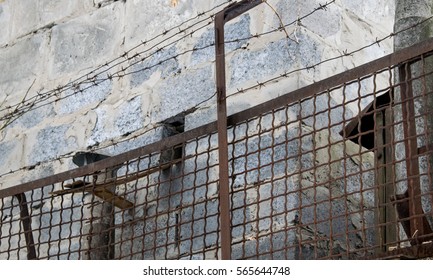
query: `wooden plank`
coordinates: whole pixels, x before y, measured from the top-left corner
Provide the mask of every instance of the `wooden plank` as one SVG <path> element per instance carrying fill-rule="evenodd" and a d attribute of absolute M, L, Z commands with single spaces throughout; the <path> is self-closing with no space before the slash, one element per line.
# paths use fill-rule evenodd
<path fill-rule="evenodd" d="M 89 192 L 107 202 L 123 210 L 125 210 L 133 207 L 134 205 L 133 203 L 127 200 L 111 191 L 106 188 L 113 187 L 114 179 L 110 182 L 101 184 L 96 184 L 84 182 L 80 180 L 68 185 L 65 185 L 66 189 L 59 190 L 49 193 L 54 196 L 77 193 Z"/>

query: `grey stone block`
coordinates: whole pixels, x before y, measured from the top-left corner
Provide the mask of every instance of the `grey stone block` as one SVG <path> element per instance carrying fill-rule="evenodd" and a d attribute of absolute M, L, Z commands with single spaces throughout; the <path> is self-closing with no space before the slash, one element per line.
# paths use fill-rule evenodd
<path fill-rule="evenodd" d="M 289 50 L 293 48 L 289 45 L 294 43 L 286 40 L 278 40 L 280 41 L 273 42 L 267 45 L 264 49 L 252 51 L 240 51 L 236 53 L 228 63 L 229 65 L 229 87 L 235 87 L 240 85 L 244 82 L 256 79 L 257 81 L 273 74 L 275 74 L 279 71 L 289 69 L 295 62 L 289 55 Z"/>
<path fill-rule="evenodd" d="M 155 92 L 159 92 L 159 100 L 160 98 L 159 110 L 156 110 L 151 113 L 151 118 L 156 121 L 161 121 L 177 115 L 194 107 L 201 102 L 211 97 L 215 92 L 214 74 L 211 65 L 203 68 L 186 72 L 180 75 L 173 76 L 161 81 L 154 90 Z"/>
<path fill-rule="evenodd" d="M 330 191 L 325 187 L 316 187 L 312 189 L 303 190 L 301 216 L 302 217 L 300 223 L 310 227 L 317 232 L 320 236 L 329 237 L 334 236 L 334 240 L 340 240 L 346 245 L 346 234 L 348 231 L 353 232 L 357 231 L 350 219 L 350 214 L 348 217 L 344 214 L 346 210 L 351 211 L 345 207 L 352 202 L 345 201 L 345 198 L 338 199 L 334 198 L 331 199 Z M 350 234 L 352 239 L 351 248 L 359 248 L 363 243 L 359 236 L 360 232 L 354 234 Z"/>
<path fill-rule="evenodd" d="M 403 49 L 401 48 L 412 46 L 414 42 L 418 42 L 423 41 L 427 34 L 431 34 L 431 30 L 429 25 L 423 24 L 418 24 L 427 18 L 421 17 L 409 17 L 401 20 L 397 20 L 395 24 L 395 28 L 397 31 L 406 30 L 402 32 L 397 34 L 395 38 L 394 45 L 396 46 L 396 50 Z M 417 26 L 414 28 L 409 28 L 413 26 Z"/>
<path fill-rule="evenodd" d="M 89 16 L 82 17 L 78 19 L 69 21 L 63 24 L 57 25 L 52 28 L 51 40 L 53 61 L 50 68 L 52 76 L 57 77 L 64 75 L 68 73 L 81 70 L 87 67 L 93 67 L 99 63 L 104 63 L 107 57 L 111 57 L 120 43 L 120 9 L 115 6 L 110 6 L 98 10 Z"/>
<path fill-rule="evenodd" d="M 138 96 L 125 103 L 120 109 L 115 122 L 115 127 L 119 132 L 121 136 L 127 133 L 130 133 L 143 127 L 144 119 L 142 108 L 142 103 L 141 96 Z"/>
<path fill-rule="evenodd" d="M 137 96 L 128 101 L 124 102 L 114 114 L 109 108 L 100 106 L 95 111 L 97 115 L 97 121 L 95 126 L 88 141 L 88 145 L 93 145 L 124 135 L 129 134 L 143 127 L 144 125 L 144 119 L 141 101 L 141 96 Z M 120 151 L 122 148 L 117 147 L 111 149 Z M 151 131 L 146 135 L 152 135 Z"/>
<path fill-rule="evenodd" d="M 10 23 L 11 35 L 16 38 L 44 29 L 52 27 L 53 24 L 76 13 L 85 11 L 86 2 L 90 1 L 92 0 L 76 1 L 60 0 L 56 1 L 44 0 L 34 0 L 32 1 L 10 1 L 10 8 L 12 12 Z"/>
<path fill-rule="evenodd" d="M 36 142 L 33 147 L 28 159 L 29 163 L 33 164 L 56 158 L 60 156 L 74 151 L 78 146 L 76 139 L 72 138 L 66 138 L 66 133 L 71 126 L 72 125 L 66 124 L 64 125 L 49 127 L 40 130 L 37 134 Z"/>
<path fill-rule="evenodd" d="M 103 102 L 111 92 L 112 88 L 112 83 L 109 79 L 104 81 L 96 84 L 83 84 L 79 86 L 79 88 L 67 90 L 61 95 L 61 99 L 58 103 L 59 108 L 58 111 L 60 115 L 74 113 L 78 111 L 82 110 L 86 108 L 90 109 L 90 105 L 97 106 L 98 102 Z"/>
<path fill-rule="evenodd" d="M 1 153 L 0 162 L 0 170 L 4 170 L 2 171 L 7 172 L 9 171 L 6 165 L 7 162 L 9 158 L 11 158 L 15 148 L 17 144 L 16 142 L 8 141 L 6 142 L 0 142 L 0 155 Z"/>
<path fill-rule="evenodd" d="M 294 59 L 298 62 L 301 67 L 306 68 L 311 67 L 321 62 L 322 58 L 323 46 L 321 42 L 316 40 L 313 36 L 310 35 L 306 32 L 301 32 L 298 34 L 299 44 L 291 44 L 290 46 L 295 48 L 289 52 L 294 54 Z"/>
<path fill-rule="evenodd" d="M 235 244 L 232 248 L 232 259 L 263 259 L 267 260 L 272 259 L 278 260 L 289 259 L 295 259 L 295 249 L 292 247 L 295 241 L 295 235 L 293 231 L 283 231 L 281 232 L 275 232 L 264 235 L 257 238 L 253 237 L 249 238 L 247 237 L 245 241 Z"/>
<path fill-rule="evenodd" d="M 41 165 L 31 170 L 26 171 L 25 175 L 23 175 L 21 179 L 21 183 L 30 182 L 39 179 L 48 177 L 55 174 L 54 167 L 49 165 L 44 165 L 46 166 Z M 45 197 L 48 192 L 46 188 L 43 189 L 43 195 L 44 193 Z M 33 191 L 36 193 L 40 193 L 39 189 L 37 189 Z"/>
<path fill-rule="evenodd" d="M 39 15 L 40 21 L 40 26 L 45 26 L 53 22 L 58 22 L 68 17 L 73 16 L 79 13 L 87 12 L 87 7 L 89 9 L 91 0 L 76 1 L 60 0 L 56 1 L 46 0 L 37 0 L 39 7 L 37 11 Z"/>
<path fill-rule="evenodd" d="M 134 1 L 126 1 L 125 6 L 127 23 L 128 27 L 125 31 L 125 44 L 128 49 L 143 42 L 160 35 L 165 30 L 169 30 L 183 21 L 192 17 L 191 10 L 195 10 L 193 5 L 186 13 L 184 8 L 180 8 L 191 4 L 190 2 L 184 3 L 188 5 L 180 5 L 175 9 L 171 8 L 169 0 L 165 2 L 161 1 L 150 1 L 143 5 L 143 3 Z M 175 29 L 171 34 L 174 34 L 179 29 Z M 147 47 L 151 44 L 153 45 L 156 41 L 152 41 Z"/>
<path fill-rule="evenodd" d="M 16 121 L 11 124 L 11 127 L 18 126 L 20 126 L 27 129 L 32 128 L 36 126 L 45 120 L 51 117 L 55 116 L 54 106 L 51 104 L 45 106 L 37 108 L 33 110 L 28 111 L 19 117 Z"/>
<path fill-rule="evenodd" d="M 313 32 L 323 37 L 326 37 L 334 35 L 338 33 L 341 27 L 341 11 L 339 7 L 331 4 L 325 9 L 316 11 L 315 13 L 301 20 L 303 26 Z M 293 2 L 289 4 L 287 1 L 281 0 L 276 6 L 277 12 L 284 24 L 295 22 L 299 17 L 303 17 L 324 4 L 323 2 L 317 0 L 313 1 L 297 1 L 296 7 Z M 278 28 L 280 25 L 280 21 L 275 14 L 274 28 Z M 294 34 L 288 34 L 294 39 Z M 326 19 L 326 24 L 323 24 L 324 19 Z M 295 25 L 292 25 L 287 28 L 293 27 Z M 299 42 L 303 42 L 301 38 Z"/>
<path fill-rule="evenodd" d="M 216 98 L 217 97 L 209 99 L 211 101 L 204 104 L 196 111 L 186 115 L 185 120 L 185 131 L 202 126 L 215 121 L 217 120 Z"/>
<path fill-rule="evenodd" d="M 342 6 L 346 9 L 350 11 L 362 20 L 364 20 L 378 24 L 385 24 L 389 21 L 386 19 L 393 19 L 394 14 L 406 14 L 402 13 L 396 12 L 396 1 L 382 1 L 368 0 L 364 1 L 342 0 Z M 415 1 L 408 6 L 412 9 L 407 9 L 407 13 L 422 15 L 425 15 L 428 10 L 427 5 L 423 4 L 429 1 Z M 417 4 L 422 2 L 422 5 Z M 412 12 L 416 11 L 416 13 Z"/>
<path fill-rule="evenodd" d="M 126 141 L 121 142 L 114 146 L 111 146 L 107 148 L 102 150 L 104 153 L 114 155 L 129 151 L 158 141 L 162 139 L 164 132 L 164 127 L 155 127 L 154 129 L 150 129 L 142 134 L 136 137 Z M 105 130 L 102 124 L 103 118 L 100 123 L 96 125 L 88 142 L 89 144 L 93 144 L 100 141 L 108 140 L 108 138 L 103 135 L 104 131 L 109 132 L 112 130 L 108 129 Z M 149 162 L 147 158 L 141 160 L 139 165 L 144 168 L 148 168 L 153 165 L 151 163 L 149 166 Z M 159 157 L 159 155 L 152 155 L 150 162 L 152 163 L 156 162 L 155 157 Z M 130 116 L 125 116 L 125 118 L 133 118 L 134 114 Z M 103 113 L 101 110 L 101 116 L 104 117 L 105 111 Z M 137 170 L 135 166 L 132 170 Z M 129 129 L 127 128 L 123 128 L 124 130 Z M 138 123 L 138 120 L 135 121 Z M 133 167 L 133 165 L 129 167 Z"/>
<path fill-rule="evenodd" d="M 39 1 L 14 1 L 11 3 L 12 13 L 12 22 L 11 31 L 14 37 L 21 36 L 35 30 L 41 26 L 40 16 L 38 7 Z"/>
<path fill-rule="evenodd" d="M 204 203 L 199 203 L 192 206 L 183 208 L 180 214 L 180 225 L 179 232 L 181 241 L 180 246 L 180 254 L 189 253 L 192 246 L 193 250 L 198 250 L 216 245 L 217 235 L 217 229 L 219 224 L 218 210 L 218 205 L 217 200 L 211 200 Z"/>
<path fill-rule="evenodd" d="M 274 176 L 282 175 L 288 173 L 298 170 L 300 164 L 299 159 L 299 140 L 295 140 L 298 136 L 299 128 L 289 129 L 285 134 L 274 135 L 270 132 L 264 133 L 258 137 L 254 137 L 248 138 L 248 143 L 242 142 L 236 144 L 235 151 L 235 157 L 230 165 L 230 171 L 234 176 L 234 185 L 250 185 L 260 181 L 267 180 Z M 245 145 L 246 149 L 240 148 L 236 148 L 241 145 Z M 256 168 L 260 165 L 260 171 Z M 289 141 L 285 144 L 286 139 Z M 272 140 L 273 135 L 275 138 Z"/>
<path fill-rule="evenodd" d="M 155 53 L 147 53 L 143 54 L 145 59 L 144 61 L 134 64 L 131 68 L 131 88 L 137 87 L 149 79 L 152 74 L 158 71 L 161 72 L 161 78 L 164 79 L 170 76 L 173 76 L 180 72 L 179 64 L 176 57 L 177 51 L 176 47 L 173 46 L 167 49 L 163 49 Z M 147 58 L 145 58 L 146 56 L 151 56 Z"/>
<path fill-rule="evenodd" d="M 355 112 L 348 108 L 344 108 L 331 97 L 325 94 L 317 96 L 313 99 L 307 99 L 302 102 L 301 105 L 294 108 L 302 118 L 302 122 L 308 126 L 317 130 L 328 130 L 328 126 L 334 137 L 336 136 L 340 137 L 339 134 L 351 118 L 355 117 Z M 348 121 L 346 123 L 342 123 L 343 119 Z M 362 110 L 365 107 L 361 107 Z"/>
<path fill-rule="evenodd" d="M 298 36 L 300 43 L 298 44 L 287 39 L 283 39 L 267 44 L 265 48 L 259 50 L 247 51 L 240 51 L 235 54 L 229 62 L 229 67 L 230 79 L 229 86 L 235 88 L 248 81 L 254 80 L 259 82 L 276 75 L 279 75 L 289 71 L 294 67 L 310 67 L 320 62 L 322 55 L 322 46 L 315 40 L 306 33 L 300 33 Z"/>
<path fill-rule="evenodd" d="M 14 45 L 0 49 L 0 65 L 6 70 L 1 72 L 0 77 L 0 84 L 20 81 L 29 80 L 35 76 L 39 76 L 44 68 L 44 59 L 43 57 L 46 38 L 44 34 L 36 34 L 34 35 L 19 41 Z"/>

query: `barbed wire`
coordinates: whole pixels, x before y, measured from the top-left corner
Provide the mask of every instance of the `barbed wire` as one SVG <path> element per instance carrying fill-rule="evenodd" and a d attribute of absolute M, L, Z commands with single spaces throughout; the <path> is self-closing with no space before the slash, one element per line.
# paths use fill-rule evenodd
<path fill-rule="evenodd" d="M 87 152 L 94 152 L 103 150 L 108 148 L 113 147 L 125 142 L 132 141 L 148 133 L 161 127 L 165 127 L 165 123 L 154 123 L 149 129 L 148 127 L 139 131 L 132 132 L 128 132 L 117 137 L 119 139 L 113 138 L 109 140 L 105 143 L 98 143 L 88 146 L 86 149 Z M 45 164 L 72 158 L 77 152 L 73 151 L 56 157 L 56 158 L 38 162 L 34 164 L 26 166 L 0 174 L 0 178 L 22 171 L 30 171 L 36 168 Z M 211 96 L 201 102 L 197 103 L 195 107 L 198 107 L 207 102 L 216 96 L 216 91 Z"/>
<path fill-rule="evenodd" d="M 175 41 L 164 46 L 153 53 L 143 58 L 132 63 L 126 67 L 122 67 L 122 69 L 111 74 L 107 74 L 107 78 L 98 78 L 94 76 L 77 84 L 75 84 L 70 87 L 66 87 L 58 90 L 52 94 L 42 97 L 38 100 L 31 102 L 23 102 L 19 110 L 17 108 L 12 112 L 0 118 L 0 121 L 5 121 L 10 124 L 12 118 L 17 119 L 22 115 L 36 109 L 52 104 L 80 93 L 82 93 L 91 88 L 95 87 L 108 80 L 119 79 L 132 74 L 146 70 L 149 70 L 158 66 L 169 60 L 177 58 L 189 52 L 187 51 L 160 61 L 148 67 L 141 69 L 138 71 L 132 71 L 129 73 L 125 73 L 126 70 L 139 63 L 141 63 L 160 52 L 165 48 L 190 36 L 196 32 L 212 24 L 212 21 L 208 21 L 205 25 L 198 28 L 183 36 Z M 71 88 L 75 88 L 71 93 L 60 96 Z M 39 103 L 55 97 L 55 99 L 42 104 Z M 140 55 L 135 54 L 132 58 L 138 57 Z M 80 86 L 86 86 L 83 88 Z"/>
<path fill-rule="evenodd" d="M 346 57 L 351 56 L 375 45 L 379 45 L 386 40 L 394 37 L 397 35 L 410 30 L 427 22 L 433 19 L 433 16 L 431 16 L 413 25 L 400 30 L 396 32 L 393 32 L 386 36 L 381 38 L 376 38 L 376 40 L 371 43 L 349 52 L 349 51 L 345 50 L 342 55 L 337 56 L 322 60 L 320 62 L 290 71 L 279 74 L 279 75 L 262 82 L 257 81 L 255 85 L 250 87 L 237 89 L 237 91 L 232 93 L 228 95 L 227 99 L 228 99 L 241 93 L 260 88 L 270 83 L 277 82 L 282 79 L 288 78 L 291 75 L 298 72 L 311 70 L 323 64 Z"/>
<path fill-rule="evenodd" d="M 314 64 L 304 67 L 295 69 L 291 71 L 279 74 L 265 81 L 258 81 L 256 85 L 246 88 L 237 89 L 237 91 L 229 94 L 227 98 L 230 98 L 238 94 L 244 93 L 248 91 L 260 88 L 268 84 L 277 82 L 280 80 L 284 79 L 297 72 L 313 69 L 323 64 L 349 56 L 351 56 L 375 45 L 379 45 L 384 41 L 389 39 L 401 33 L 408 31 L 433 19 L 433 16 L 432 16 L 404 29 L 391 33 L 383 38 L 377 39 L 373 42 L 357 49 L 350 51 L 345 50 L 341 55 L 326 59 Z M 158 123 L 149 128 L 144 129 L 140 132 L 129 133 L 119 136 L 118 139 L 113 139 L 106 141 L 106 144 L 97 143 L 97 144 L 87 147 L 87 151 L 93 152 L 109 148 L 110 147 L 115 146 L 121 143 L 133 140 L 143 135 L 164 125 L 165 124 Z M 72 152 L 57 157 L 54 159 L 44 161 L 28 166 L 21 167 L 21 168 L 0 174 L 0 178 L 21 171 L 32 170 L 39 166 L 52 162 L 59 161 L 63 159 L 71 158 L 76 153 Z M 277 31 L 281 31 L 281 25 L 279 28 L 258 34 L 252 35 L 248 37 L 226 41 L 226 43 L 233 43 L 259 37 L 263 35 L 271 34 Z M 187 53 L 208 48 L 214 46 L 215 42 L 199 48 L 194 48 L 172 57 L 166 59 L 155 65 L 160 65 L 168 60 L 176 58 Z M 284 25 L 286 27 L 296 23 L 304 18 L 313 14 L 313 11 L 306 15 L 288 24 Z M 332 1 L 317 7 L 314 11 L 325 9 L 327 6 L 336 1 Z M 210 100 L 215 97 L 216 93 L 205 100 L 197 104 L 196 107 Z M 146 70 L 154 65 L 143 68 L 142 71 Z M 99 82 L 106 81 L 107 79 L 96 80 Z M 129 75 L 137 72 L 132 72 L 127 74 Z"/>
<path fill-rule="evenodd" d="M 210 44 L 199 47 L 195 47 L 162 60 L 152 65 L 126 73 L 125 71 L 131 67 L 131 65 L 103 79 L 96 78 L 96 76 L 101 74 L 101 72 L 86 80 L 82 81 L 81 85 L 88 83 L 90 84 L 87 88 L 82 88 L 62 97 L 58 97 L 49 103 L 54 103 L 98 85 L 103 82 L 115 78 L 119 78 L 139 72 L 151 69 L 160 65 L 172 59 L 176 59 L 183 55 L 196 51 L 203 50 L 215 46 L 215 42 L 210 43 Z M 318 11 L 326 9 L 331 4 L 335 2 L 335 0 L 320 5 L 308 13 L 287 24 L 283 25 L 280 18 L 281 23 L 279 27 L 260 34 L 251 35 L 241 38 L 226 41 L 227 44 L 240 42 L 270 34 L 280 31 L 284 28 L 297 23 Z M 130 141 L 143 135 L 163 125 L 156 124 L 156 125 L 149 129 L 147 129 L 138 133 L 127 133 L 127 135 L 121 135 L 118 140 L 114 139 L 108 140 L 106 145 L 102 145 L 99 143 L 87 147 L 87 150 L 93 152 L 111 147 L 126 141 Z M 39 166 L 56 161 L 60 161 L 63 159 L 72 158 L 73 152 L 58 156 L 54 159 L 39 162 L 29 166 L 25 166 L 15 170 L 11 170 L 3 174 L 0 174 L 0 178 L 6 175 L 15 173 L 19 171 L 32 170 Z M 134 65 L 138 62 L 139 64 L 165 48 L 189 36 L 203 28 L 202 26 L 179 39 L 160 48 L 154 53 L 151 54 L 136 61 Z M 216 91 L 210 97 L 195 105 L 195 107 L 199 106 L 216 96 Z M 65 85 L 62 89 L 56 89 L 57 91 L 56 96 L 68 89 Z M 137 57 L 136 53 L 135 55 L 124 60 L 121 62 L 126 62 Z M 33 104 L 29 109 L 33 110 L 41 107 L 45 105 L 37 106 Z M 213 19 L 215 15 L 214 13 L 204 20 L 199 22 L 202 23 L 210 18 Z M 220 4 L 209 11 L 212 11 L 221 6 Z M 71 82 L 67 84 L 68 85 L 78 87 Z M 131 50 L 138 48 L 142 44 L 140 44 Z M 212 21 L 207 23 L 204 27 L 208 26 Z M 206 12 L 195 17 L 197 18 L 203 14 L 208 13 Z M 97 73 L 93 69 L 90 73 Z M 103 66 L 96 68 L 101 70 Z M 232 2 L 234 0 L 231 0 L 224 3 Z M 115 61 L 119 58 L 111 60 Z M 123 72 L 125 74 L 118 75 Z M 77 81 L 81 78 L 79 78 L 74 81 Z M 106 68 L 104 72 L 108 71 Z"/>
<path fill-rule="evenodd" d="M 192 52 L 206 49 L 215 46 L 215 41 L 209 44 L 201 47 L 195 47 L 172 56 L 146 67 L 132 71 L 127 72 L 125 71 L 139 63 L 141 63 L 157 54 L 166 48 L 181 41 L 213 23 L 214 13 L 208 17 L 213 20 L 207 22 L 207 24 L 191 31 L 178 39 L 159 48 L 154 52 L 140 59 L 136 59 L 142 54 L 157 46 L 156 45 L 144 51 L 136 53 L 129 57 L 126 51 L 122 57 L 126 57 L 126 59 L 98 73 L 93 74 L 92 77 L 78 83 L 68 83 L 68 86 L 60 87 L 55 90 L 51 91 L 46 94 L 39 94 L 40 98 L 38 101 L 23 103 L 19 110 L 18 107 L 10 113 L 0 118 L 0 121 L 4 121 L 8 124 L 12 123 L 11 119 L 15 120 L 25 113 L 59 101 L 79 93 L 81 93 L 88 89 L 98 85 L 103 82 L 115 78 L 119 79 L 127 76 L 154 68 L 170 60 L 175 59 Z M 335 2 L 335 0 L 320 5 L 302 17 L 295 20 L 285 25 L 281 24 L 278 28 L 272 29 L 266 32 L 245 37 L 226 41 L 227 44 L 236 43 L 271 34 L 283 30 L 290 25 L 297 24 L 302 20 L 310 16 L 320 10 L 325 10 L 331 4 Z M 107 74 L 106 78 L 98 78 L 96 77 L 119 65 L 125 62 L 129 62 L 135 59 L 135 61 L 112 74 Z M 75 90 L 68 94 L 60 98 L 61 94 L 70 89 L 71 88 L 80 88 L 79 90 Z M 35 106 L 38 104 L 53 97 L 54 96 L 58 97 L 51 101 L 38 106 Z M 84 88 L 79 87 L 85 84 L 89 84 L 90 85 Z M 182 33 L 180 32 L 168 38 L 169 39 Z M 200 21 L 201 23 L 207 20 L 207 19 Z M 158 43 L 158 45 L 166 41 Z M 186 30 L 185 28 L 182 32 Z"/>
<path fill-rule="evenodd" d="M 0 113 L 6 110 L 10 110 L 15 107 L 12 113 L 7 114 L 0 118 L 0 121 L 3 121 L 14 118 L 17 114 L 22 113 L 22 111 L 26 112 L 32 108 L 37 104 L 50 98 L 54 95 L 58 95 L 67 90 L 79 87 L 81 85 L 89 82 L 91 83 L 98 76 L 117 66 L 130 60 L 150 50 L 184 32 L 214 17 L 215 13 L 212 14 L 208 17 L 193 24 L 192 25 L 182 29 L 182 26 L 211 12 L 219 8 L 223 7 L 221 10 L 226 6 L 233 2 L 233 0 L 228 0 L 204 12 L 199 13 L 194 17 L 187 20 L 168 30 L 166 30 L 150 39 L 146 41 L 143 41 L 139 44 L 124 52 L 122 55 L 103 64 L 89 72 L 62 86 L 59 86 L 55 89 L 44 92 L 39 92 L 34 96 L 24 100 L 16 104 L 10 105 L 0 109 Z M 156 40 L 161 37 L 165 36 L 174 30 L 178 30 L 177 32 L 164 40 L 143 51 L 137 53 L 132 56 L 132 58 L 128 57 L 128 54 L 139 48 L 148 44 Z M 184 37 L 189 36 L 198 31 L 197 29 L 193 32 Z M 161 48 L 154 53 L 157 53 Z M 175 41 L 178 42 L 182 39 Z M 99 73 L 98 70 L 102 70 Z"/>

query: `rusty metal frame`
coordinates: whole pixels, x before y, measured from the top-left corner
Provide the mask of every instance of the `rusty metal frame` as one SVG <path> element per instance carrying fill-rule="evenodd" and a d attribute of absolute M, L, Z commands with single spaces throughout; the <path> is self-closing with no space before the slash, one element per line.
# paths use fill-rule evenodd
<path fill-rule="evenodd" d="M 416 132 L 414 96 L 412 86 L 411 63 L 406 63 L 398 67 L 401 86 L 401 95 L 402 109 L 404 133 L 406 161 L 408 182 L 409 217 L 415 217 L 410 220 L 410 231 L 409 235 L 417 241 L 417 236 L 424 236 L 423 219 L 422 215 L 423 211 L 421 201 L 420 175 L 418 159 L 417 132 Z"/>
<path fill-rule="evenodd" d="M 289 92 L 271 100 L 234 114 L 227 117 L 227 126 L 229 127 L 264 113 L 281 107 L 285 104 L 296 102 L 299 100 L 313 96 L 316 93 L 325 91 L 356 79 L 370 74 L 392 65 L 397 65 L 403 62 L 411 59 L 415 62 L 421 60 L 417 56 L 433 52 L 433 37 L 420 43 L 378 59 L 342 73 L 338 74 L 297 90 Z M 167 149 L 203 135 L 212 133 L 218 131 L 218 126 L 217 122 L 213 122 L 161 140 L 157 142 L 116 155 L 106 159 L 48 177 L 2 189 L 0 189 L 0 198 L 11 196 L 46 186 L 65 181 L 71 178 L 81 177 L 92 173 L 96 171 L 105 169 L 114 166 L 143 155 L 149 154 L 155 151 Z"/>
<path fill-rule="evenodd" d="M 219 154 L 219 174 L 220 182 L 219 182 L 221 218 L 221 232 L 221 243 L 222 259 L 231 259 L 231 243 L 230 212 L 229 170 L 228 161 L 227 115 L 226 94 L 225 51 L 225 46 L 224 25 L 231 20 L 250 10 L 263 2 L 262 0 L 244 0 L 240 2 L 232 4 L 216 15 L 215 20 L 215 41 L 216 63 L 216 76 L 217 98 L 217 120 L 218 132 Z"/>
<path fill-rule="evenodd" d="M 230 205 L 228 200 L 223 208 L 223 200 L 231 197 L 229 188 L 223 189 L 226 180 L 223 176 L 229 175 L 228 169 L 224 169 L 228 159 L 228 153 L 223 153 L 227 146 L 227 129 L 250 119 L 259 119 L 273 110 L 282 108 L 287 104 L 295 103 L 300 100 L 319 94 L 325 94 L 331 90 L 353 81 L 359 81 L 360 77 L 370 76 L 390 67 L 397 67 L 402 63 L 410 63 L 420 60 L 419 56 L 425 54 L 431 55 L 433 51 L 433 38 L 420 44 L 400 51 L 343 73 L 334 76 L 301 89 L 288 93 L 277 98 L 228 117 L 226 115 L 226 105 L 225 86 L 218 88 L 219 116 L 218 121 L 165 139 L 161 141 L 78 168 L 49 177 L 19 185 L 12 188 L 0 190 L 0 198 L 20 195 L 28 191 L 58 183 L 63 185 L 65 181 L 94 173 L 99 170 L 103 170 L 159 151 L 170 148 L 193 139 L 223 131 L 218 135 L 219 145 L 219 156 L 220 171 L 224 175 L 219 177 L 220 191 L 220 210 L 218 214 L 220 218 L 221 248 L 222 258 L 227 259 L 231 257 Z M 406 256 L 411 255 L 416 257 L 431 254 L 431 247 L 424 244 L 405 251 L 396 251 L 395 256 L 399 255 Z M 115 181 L 125 183 L 159 170 L 163 167 L 149 166 L 149 169 L 132 174 L 127 178 L 120 178 Z M 34 247 L 34 243 L 30 239 L 32 230 L 30 226 L 24 231 L 28 248 Z M 20 206 L 28 205 L 23 199 L 19 204 L 22 211 L 21 221 L 29 220 L 29 214 Z M 410 79 L 406 77 L 401 83 L 392 85 L 392 87 L 399 87 L 403 90 Z M 226 19 L 236 15 L 233 11 L 229 10 L 228 16 L 223 14 L 219 19 L 223 24 Z M 416 152 L 420 149 L 424 152 L 431 152 L 426 148 L 421 147 L 416 149 L 412 157 L 417 158 Z M 405 135 L 405 139 L 409 137 L 415 137 Z M 419 247 L 419 251 L 412 251 Z M 34 258 L 31 254 L 27 258 Z M 84 191 L 85 187 L 79 190 Z M 104 182 L 108 184 L 112 182 Z"/>

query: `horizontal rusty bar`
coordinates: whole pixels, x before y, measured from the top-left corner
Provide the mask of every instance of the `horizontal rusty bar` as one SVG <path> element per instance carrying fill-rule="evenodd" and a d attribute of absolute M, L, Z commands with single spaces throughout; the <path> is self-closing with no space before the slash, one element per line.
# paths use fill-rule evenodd
<path fill-rule="evenodd" d="M 109 192 L 106 187 L 114 185 L 121 185 L 126 184 L 130 182 L 138 180 L 149 175 L 157 172 L 191 158 L 194 158 L 194 156 L 187 156 L 182 158 L 174 160 L 168 163 L 165 163 L 161 165 L 150 167 L 144 171 L 136 172 L 132 173 L 127 176 L 119 177 L 109 179 L 102 183 L 94 185 L 90 183 L 84 184 L 81 180 L 73 183 L 69 187 L 65 185 L 66 189 L 59 190 L 51 192 L 50 194 L 55 196 L 59 195 L 63 195 L 75 193 L 89 192 L 93 192 L 96 190 L 103 190 Z M 131 202 L 118 196 L 114 200 L 114 205 L 124 210 L 133 206 Z"/>
<path fill-rule="evenodd" d="M 283 95 L 277 98 L 232 115 L 228 117 L 227 125 L 231 126 L 275 109 L 279 108 L 283 105 L 292 103 L 304 98 L 307 98 L 315 94 L 340 85 L 384 68 L 399 64 L 412 58 L 433 51 L 433 37 L 423 42 L 396 52 L 363 65 L 305 87 Z M 98 170 L 102 170 L 150 153 L 166 149 L 204 135 L 217 132 L 217 122 L 213 122 L 206 125 L 175 135 L 154 143 L 90 164 L 85 166 L 44 178 L 0 190 L 0 198 L 14 195 L 67 180 L 71 178 L 84 176 L 92 173 Z"/>
<path fill-rule="evenodd" d="M 82 177 L 107 168 L 115 166 L 144 155 L 150 154 L 154 152 L 168 149 L 172 147 L 204 135 L 213 133 L 217 131 L 217 122 L 213 122 L 206 125 L 166 138 L 154 143 L 117 155 L 74 169 L 60 173 L 44 178 L 0 190 L 0 198 L 6 197 L 29 191 L 68 180 L 72 178 Z"/>
<path fill-rule="evenodd" d="M 230 124 L 235 124 L 257 116 L 275 109 L 280 108 L 285 104 L 289 104 L 312 96 L 317 93 L 323 92 L 346 83 L 357 79 L 388 67 L 397 65 L 426 53 L 433 51 L 433 37 L 420 43 L 375 60 L 339 74 L 330 77 L 300 89 L 287 93 L 269 101 L 265 102 L 233 115 L 229 117 L 228 122 Z"/>

